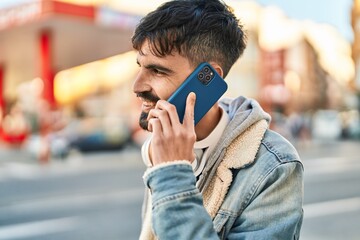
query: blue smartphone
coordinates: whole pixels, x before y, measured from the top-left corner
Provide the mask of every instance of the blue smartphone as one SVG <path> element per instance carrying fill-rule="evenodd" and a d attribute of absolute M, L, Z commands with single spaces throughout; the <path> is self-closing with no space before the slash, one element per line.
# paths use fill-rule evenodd
<path fill-rule="evenodd" d="M 227 85 L 226 83 L 209 63 L 204 62 L 199 65 L 170 97 L 169 96 L 168 102 L 169 102 L 176 106 L 176 107 L 180 122 L 182 123 L 184 118 L 186 103 L 186 98 L 190 92 L 194 92 L 196 95 L 196 99 L 194 113 L 195 126 L 209 110 L 227 90 Z"/>

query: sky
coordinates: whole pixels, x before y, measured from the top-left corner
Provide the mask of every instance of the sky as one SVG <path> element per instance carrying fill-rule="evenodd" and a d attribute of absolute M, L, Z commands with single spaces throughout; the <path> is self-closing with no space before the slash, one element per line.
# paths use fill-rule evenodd
<path fill-rule="evenodd" d="M 283 11 L 288 17 L 301 20 L 310 19 L 316 22 L 321 23 L 327 23 L 336 27 L 343 37 L 348 41 L 352 41 L 353 35 L 351 25 L 351 11 L 353 0 L 256 0 L 259 4 L 266 6 L 274 5 L 280 7 Z"/>
<path fill-rule="evenodd" d="M 288 17 L 297 19 L 301 20 L 308 19 L 321 23 L 327 23 L 332 25 L 336 27 L 346 40 L 352 41 L 353 37 L 351 26 L 351 8 L 353 0 L 253 0 L 265 6 L 274 5 L 280 7 Z M 27 2 L 36 1 L 34 0 L 0 0 L 0 7 L 6 7 L 20 3 Z"/>

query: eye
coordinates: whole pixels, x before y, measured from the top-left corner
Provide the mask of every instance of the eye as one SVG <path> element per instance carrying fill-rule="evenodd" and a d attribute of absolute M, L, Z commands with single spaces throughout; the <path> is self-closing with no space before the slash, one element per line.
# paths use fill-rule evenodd
<path fill-rule="evenodd" d="M 155 68 L 152 69 L 153 73 L 154 73 L 158 75 L 165 75 L 166 73 Z"/>

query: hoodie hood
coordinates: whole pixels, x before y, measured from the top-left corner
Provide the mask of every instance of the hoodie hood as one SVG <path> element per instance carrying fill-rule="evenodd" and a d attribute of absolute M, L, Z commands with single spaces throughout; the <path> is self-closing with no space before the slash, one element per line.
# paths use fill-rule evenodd
<path fill-rule="evenodd" d="M 271 119 L 270 115 L 264 111 L 257 101 L 243 97 L 239 97 L 235 99 L 223 98 L 218 104 L 228 113 L 230 120 L 229 124 L 225 130 L 222 137 L 222 141 L 226 146 L 239 135 L 252 125 L 257 122 L 263 119 L 270 123 Z"/>
<path fill-rule="evenodd" d="M 224 98 L 219 101 L 219 105 L 223 108 L 224 111 L 228 113 L 230 120 L 228 125 L 224 131 L 215 149 L 208 155 L 211 156 L 207 160 L 206 166 L 203 171 L 202 177 L 200 179 L 198 186 L 200 190 L 202 190 L 207 179 L 212 177 L 215 173 L 217 167 L 220 163 L 225 153 L 226 148 L 240 135 L 244 132 L 250 127 L 261 120 L 265 120 L 269 124 L 271 120 L 270 115 L 264 111 L 256 100 L 250 99 L 243 97 L 239 97 L 235 99 Z"/>

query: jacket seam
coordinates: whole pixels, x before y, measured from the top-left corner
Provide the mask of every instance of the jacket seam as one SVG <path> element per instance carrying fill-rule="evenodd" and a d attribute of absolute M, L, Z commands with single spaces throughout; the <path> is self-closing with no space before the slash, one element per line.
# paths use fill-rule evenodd
<path fill-rule="evenodd" d="M 198 190 L 196 189 L 192 189 L 194 190 L 189 190 L 177 193 L 177 194 L 172 195 L 164 197 L 158 200 L 153 203 L 153 207 L 155 207 L 175 200 L 179 200 L 186 199 L 192 196 L 195 196 L 199 194 L 199 196 L 201 196 Z"/>
<path fill-rule="evenodd" d="M 275 155 L 277 160 L 279 160 L 279 162 L 284 163 L 288 162 L 292 162 L 296 161 L 299 162 L 301 161 L 297 158 L 294 158 L 294 156 L 291 156 L 292 158 L 288 160 L 284 161 L 284 157 L 282 157 L 279 151 L 268 143 L 267 141 L 263 140 L 262 139 L 261 145 L 265 145 L 263 146 L 270 152 Z"/>

